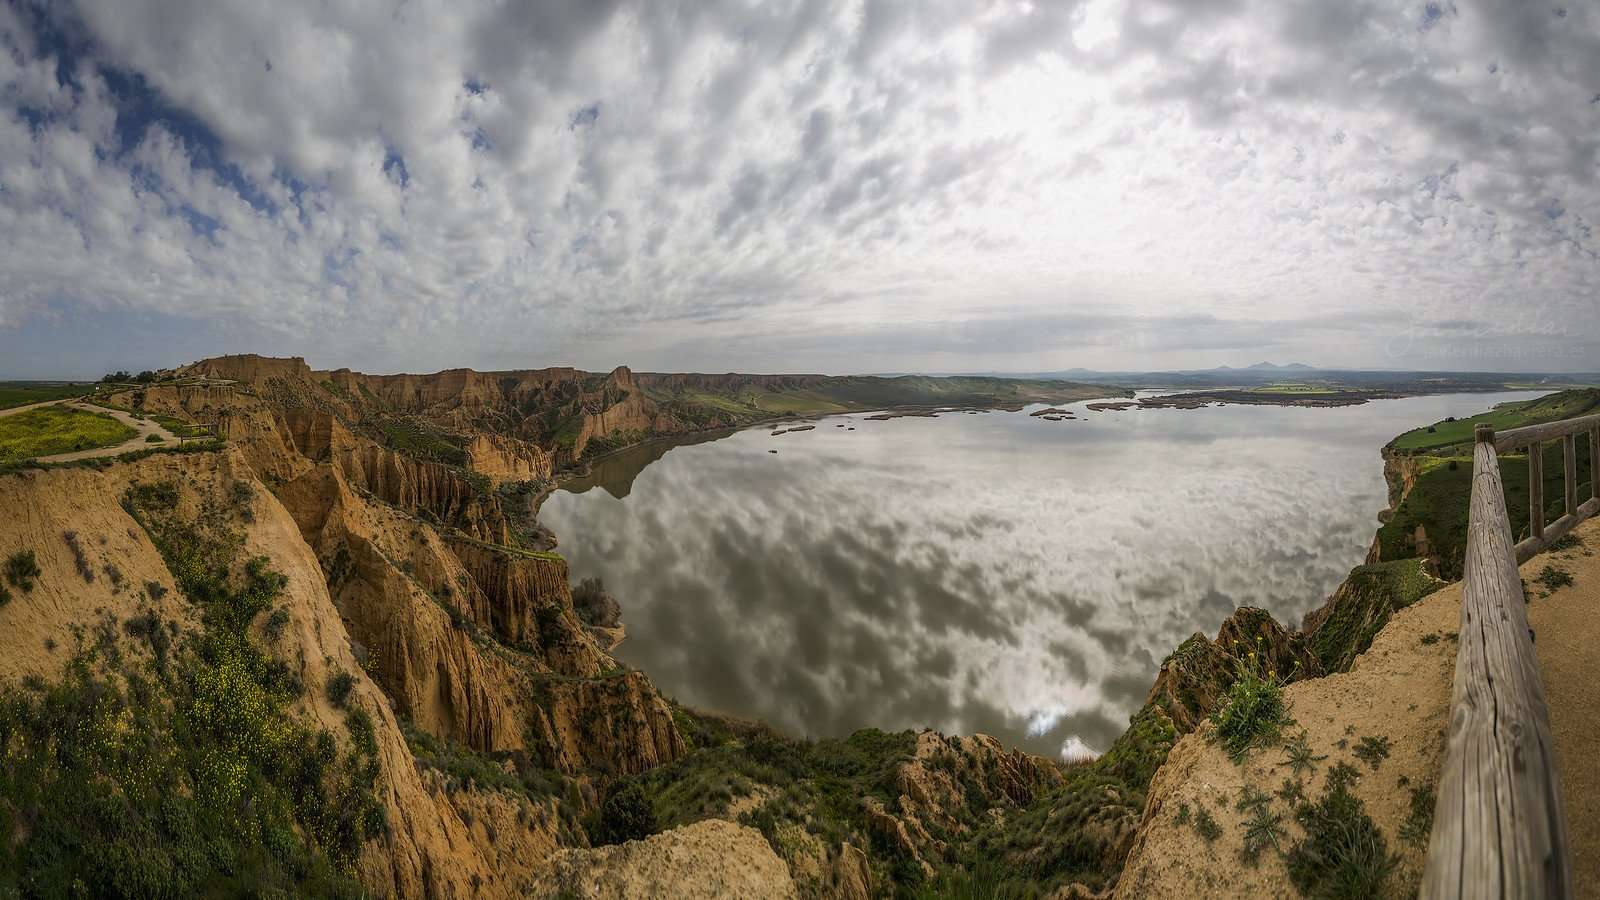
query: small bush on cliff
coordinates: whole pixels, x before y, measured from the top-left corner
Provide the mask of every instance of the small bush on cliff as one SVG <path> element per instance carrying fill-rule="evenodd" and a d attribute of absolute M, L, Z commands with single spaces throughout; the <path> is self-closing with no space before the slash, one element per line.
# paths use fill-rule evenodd
<path fill-rule="evenodd" d="M 355 685 L 355 677 L 348 672 L 340 671 L 328 679 L 325 689 L 328 700 L 337 707 L 344 708 Z"/>
<path fill-rule="evenodd" d="M 1330 779 L 1332 786 L 1313 804 L 1302 805 L 1296 812 L 1296 817 L 1306 836 L 1288 852 L 1286 862 L 1291 881 L 1303 896 L 1336 900 L 1355 900 L 1383 895 L 1385 884 L 1399 860 L 1389 853 L 1384 836 L 1366 812 L 1360 800 L 1350 793 L 1346 781 Z"/>
<path fill-rule="evenodd" d="M 1241 763 L 1251 749 L 1277 742 L 1285 726 L 1292 723 L 1283 695 L 1284 679 L 1274 670 L 1261 671 L 1265 664 L 1260 662 L 1256 651 L 1251 651 L 1237 662 L 1235 680 L 1211 716 L 1213 741 L 1219 742 L 1234 762 Z"/>
<path fill-rule="evenodd" d="M 657 823 L 648 797 L 642 785 L 636 779 L 614 782 L 608 790 L 591 835 L 595 844 L 613 844 L 642 839 L 657 832 Z"/>
<path fill-rule="evenodd" d="M 26 593 L 32 592 L 36 579 L 42 574 L 33 550 L 23 550 L 12 554 L 7 560 L 5 566 L 5 581 Z"/>

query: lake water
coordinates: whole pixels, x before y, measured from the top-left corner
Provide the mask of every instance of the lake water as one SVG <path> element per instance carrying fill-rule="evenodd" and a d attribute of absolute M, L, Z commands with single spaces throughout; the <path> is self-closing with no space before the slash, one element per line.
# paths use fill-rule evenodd
<path fill-rule="evenodd" d="M 1426 396 L 1331 409 L 1231 406 L 1194 410 L 1075 411 L 1082 421 L 1052 422 L 1008 411 L 868 422 L 862 414 L 821 419 L 814 430 L 772 437 L 764 427 L 680 446 L 650 445 L 604 460 L 589 479 L 570 483 L 545 501 L 539 519 L 556 532 L 575 579 L 598 574 L 621 603 L 629 635 L 616 654 L 686 704 L 763 719 L 799 735 L 838 736 L 869 725 L 889 729 L 929 726 L 951 733 L 985 732 L 1035 752 L 1053 754 L 1105 749 L 1141 704 L 1163 657 L 1195 630 L 1211 634 L 1240 605 L 1260 606 L 1290 624 L 1323 601 L 1366 553 L 1386 498 L 1379 448 L 1405 429 L 1536 393 Z"/>

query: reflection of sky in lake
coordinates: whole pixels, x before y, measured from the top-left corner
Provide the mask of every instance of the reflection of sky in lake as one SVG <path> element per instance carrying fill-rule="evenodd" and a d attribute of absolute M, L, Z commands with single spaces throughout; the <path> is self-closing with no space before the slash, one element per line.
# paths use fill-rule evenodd
<path fill-rule="evenodd" d="M 762 428 L 687 447 L 638 449 L 594 474 L 603 489 L 555 493 L 544 504 L 540 519 L 556 531 L 575 578 L 599 574 L 622 603 L 629 636 L 617 654 L 687 704 L 760 718 L 802 735 L 837 736 L 865 726 L 987 732 L 1037 752 L 1058 753 L 1074 738 L 1102 751 L 1139 706 L 1164 655 L 1195 630 L 1212 633 L 1239 604 L 1265 607 L 1281 621 L 1294 621 L 1321 601 L 1365 555 L 1386 497 L 1378 449 L 1402 430 L 1527 394 L 1408 398 L 1335 409 L 1228 406 L 1197 411 L 1078 412 L 1083 421 L 1052 422 L 1006 412 L 870 421 L 858 416 L 820 420 L 815 430 L 772 437 Z"/>

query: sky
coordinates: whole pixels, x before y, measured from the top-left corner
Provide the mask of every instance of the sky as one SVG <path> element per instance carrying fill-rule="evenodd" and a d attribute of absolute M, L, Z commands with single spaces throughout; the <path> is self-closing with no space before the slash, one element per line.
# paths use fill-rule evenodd
<path fill-rule="evenodd" d="M 1197 368 L 1260 362 L 1429 370 L 1596 371 L 1600 358 L 1600 6 L 1575 0 L 1070 0 L 1028 3 L 957 0 L 346 2 L 340 0 L 0 0 L 0 377 L 70 377 L 177 364 L 230 351 L 305 356 L 312 365 L 381 372 L 564 366 L 680 371 L 934 372 Z"/>

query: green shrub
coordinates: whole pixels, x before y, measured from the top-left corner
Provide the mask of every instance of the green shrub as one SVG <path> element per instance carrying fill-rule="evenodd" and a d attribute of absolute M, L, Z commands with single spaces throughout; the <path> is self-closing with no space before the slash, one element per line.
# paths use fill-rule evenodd
<path fill-rule="evenodd" d="M 1551 565 L 1546 565 L 1536 577 L 1536 581 L 1548 592 L 1553 592 L 1560 588 L 1572 585 L 1574 581 L 1573 576 L 1568 572 Z"/>
<path fill-rule="evenodd" d="M 624 780 L 612 784 L 599 811 L 599 818 L 591 836 L 596 844 L 614 844 L 646 838 L 657 831 L 656 820 L 648 798 L 642 785 L 637 780 Z"/>
<path fill-rule="evenodd" d="M 329 733 L 314 730 L 294 713 L 286 665 L 266 657 L 250 639 L 247 614 L 278 596 L 285 580 L 259 559 L 236 568 L 237 536 L 178 521 L 141 503 L 131 491 L 124 504 L 149 533 L 187 599 L 201 609 L 201 628 L 183 633 L 148 610 L 124 622 L 123 629 L 152 649 L 147 663 L 140 654 L 80 650 L 57 685 L 0 686 L 0 834 L 13 838 L 0 844 L 0 895 L 128 897 L 227 896 L 361 896 L 349 871 L 363 843 L 385 833 L 385 812 L 375 790 L 379 767 L 358 715 L 350 720 L 358 751 L 341 758 Z"/>
<path fill-rule="evenodd" d="M 263 627 L 263 635 L 269 643 L 276 644 L 281 639 L 282 635 L 290 620 L 290 616 L 286 608 L 279 607 L 272 612 L 265 621 Z"/>
<path fill-rule="evenodd" d="M 37 562 L 34 551 L 30 549 L 14 553 L 6 560 L 4 572 L 6 581 L 26 593 L 32 592 L 36 578 L 42 574 Z"/>
<path fill-rule="evenodd" d="M 1401 839 L 1414 848 L 1421 849 L 1426 847 L 1430 838 L 1436 802 L 1435 791 L 1430 785 L 1411 789 L 1409 817 L 1402 823 L 1399 833 Z"/>
<path fill-rule="evenodd" d="M 1397 858 L 1389 854 L 1385 838 L 1367 814 L 1361 801 L 1350 793 L 1343 781 L 1334 784 L 1313 804 L 1304 804 L 1295 814 L 1306 835 L 1287 853 L 1286 864 L 1291 881 L 1303 896 L 1339 900 L 1360 900 L 1383 895 L 1385 883 L 1397 864 Z"/>
<path fill-rule="evenodd" d="M 1254 650 L 1236 663 L 1236 678 L 1211 716 L 1213 727 L 1211 739 L 1221 744 L 1233 762 L 1242 763 L 1250 749 L 1276 742 L 1284 727 L 1292 722 L 1283 695 L 1283 681 L 1274 670 L 1259 671 L 1263 666 Z"/>
<path fill-rule="evenodd" d="M 356 682 L 354 677 L 350 672 L 338 671 L 327 682 L 325 688 L 327 699 L 337 707 L 343 708 L 346 704 Z"/>
<path fill-rule="evenodd" d="M 166 440 L 161 435 L 152 433 L 146 437 L 145 442 L 153 444 L 156 443 L 162 443 Z"/>
<path fill-rule="evenodd" d="M 1391 745 L 1389 739 L 1385 736 L 1364 736 L 1353 751 L 1353 755 L 1367 764 L 1375 771 L 1379 768 L 1383 760 L 1389 756 Z"/>

